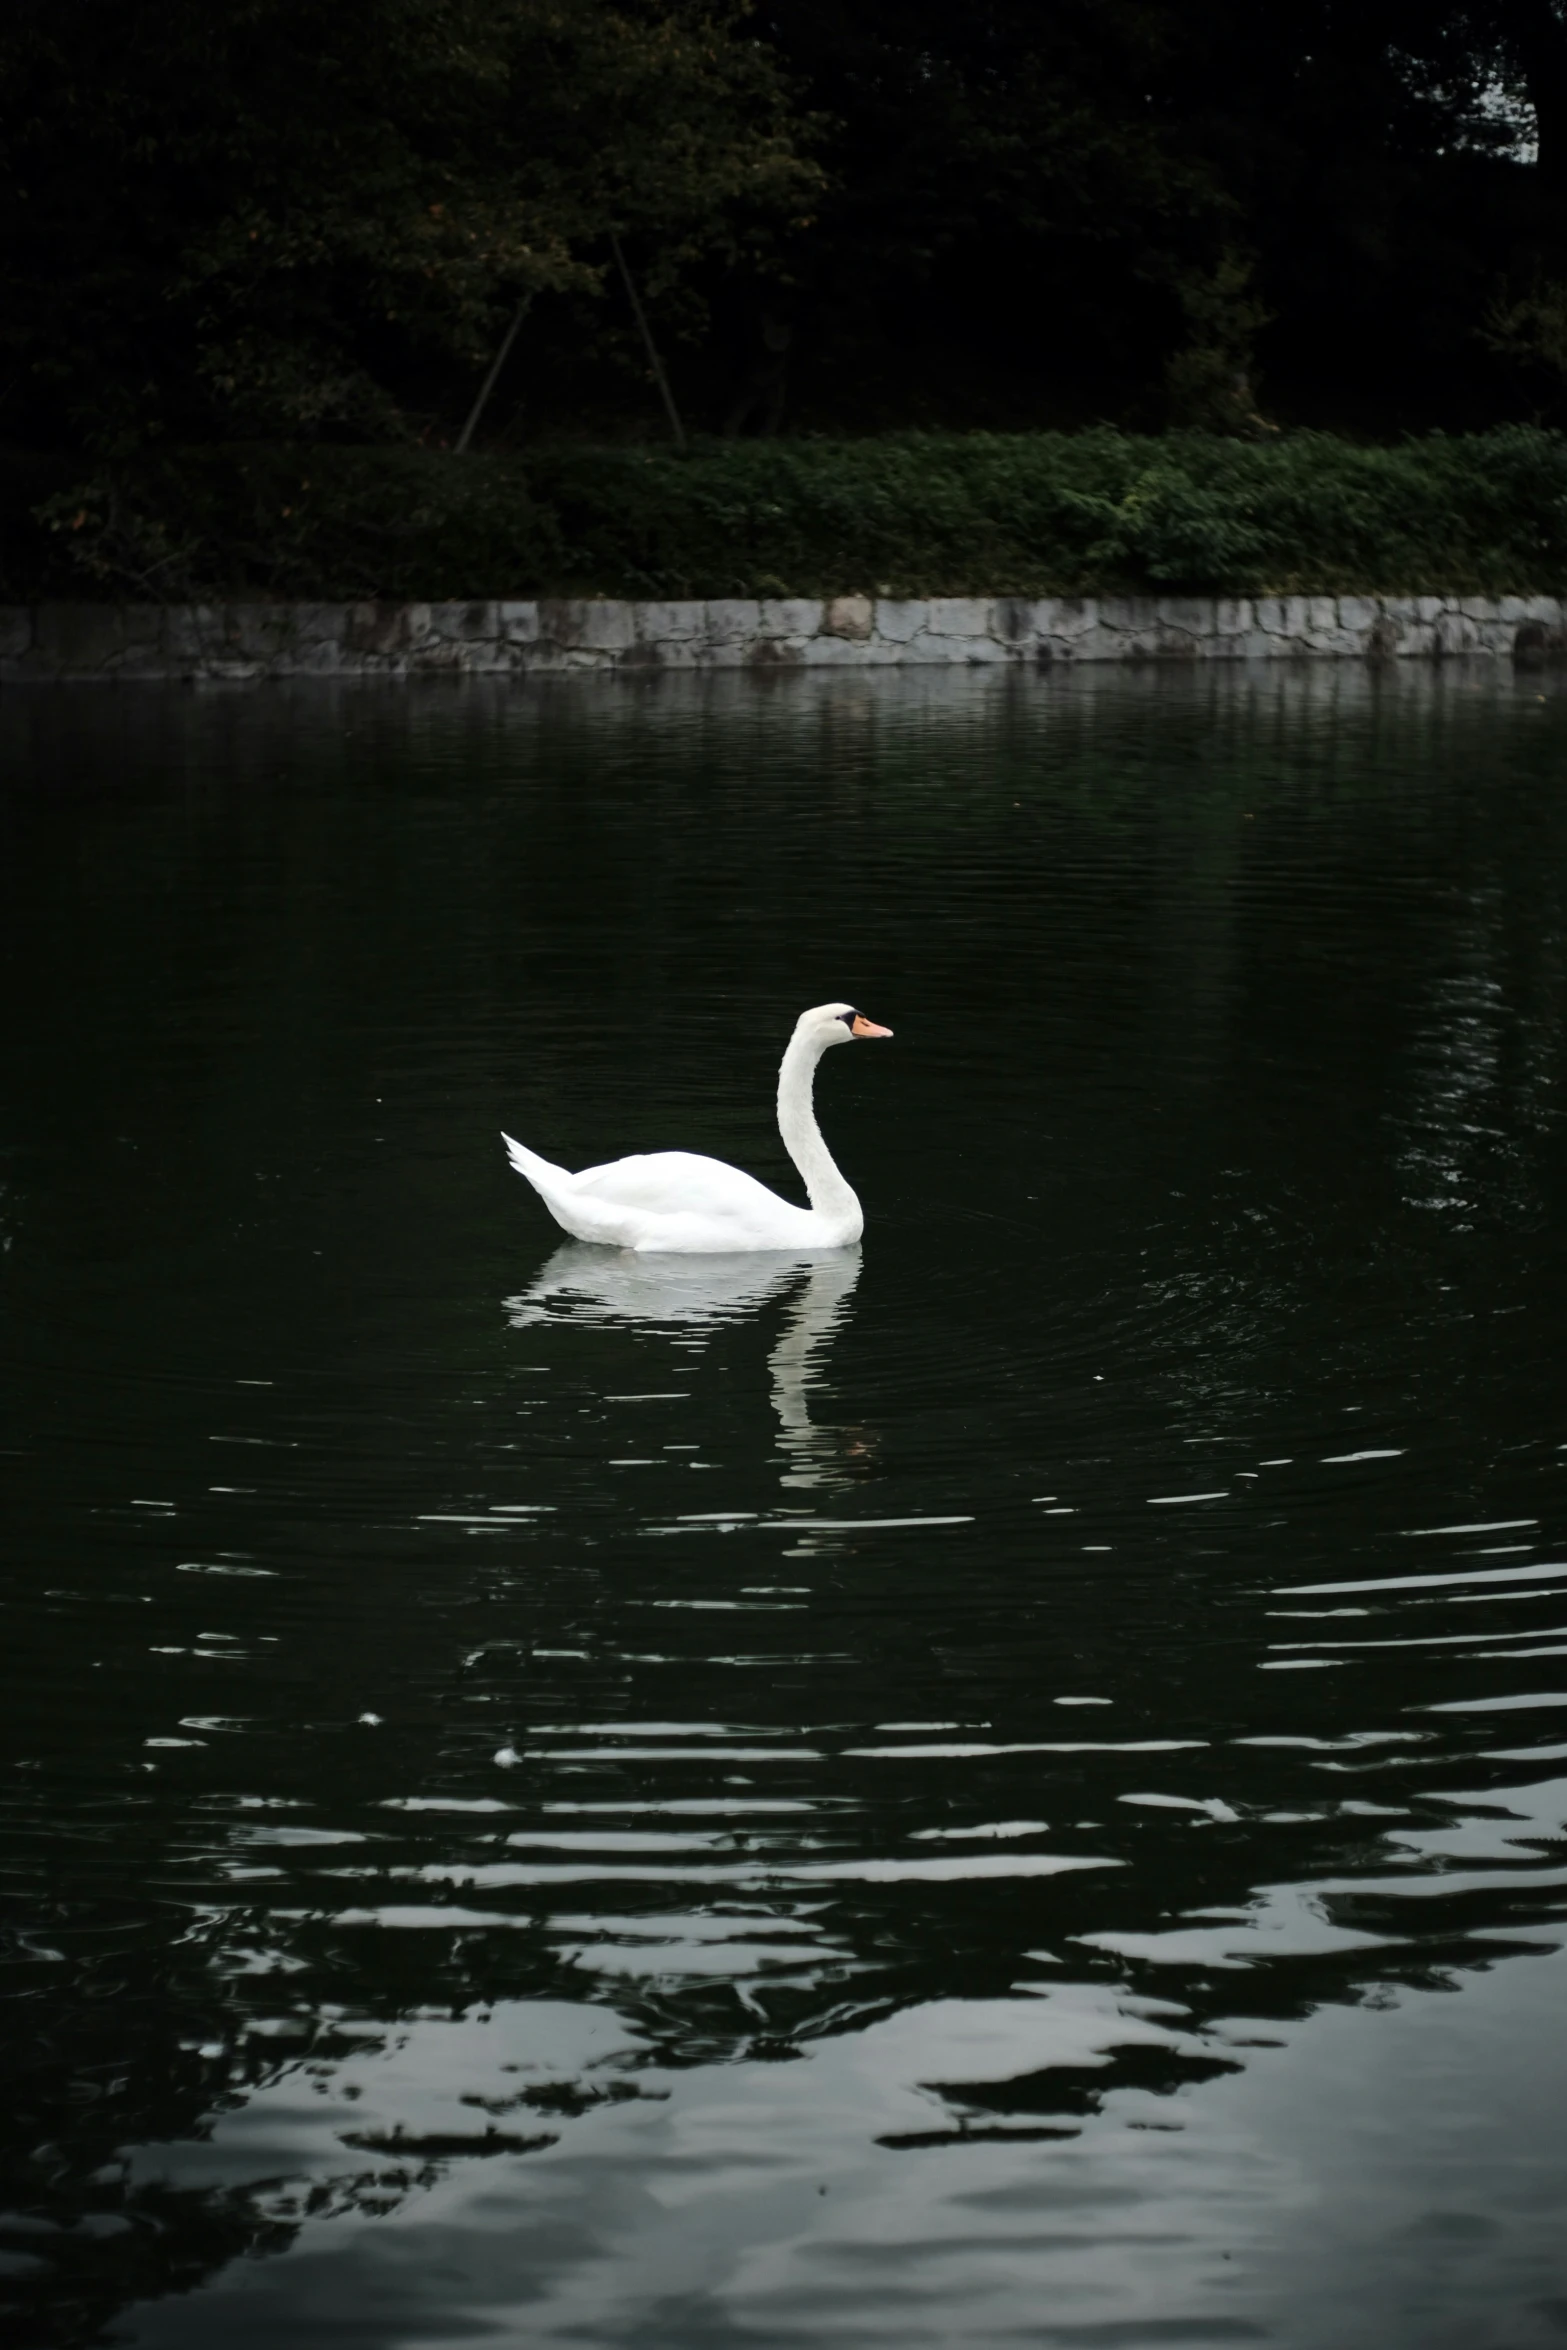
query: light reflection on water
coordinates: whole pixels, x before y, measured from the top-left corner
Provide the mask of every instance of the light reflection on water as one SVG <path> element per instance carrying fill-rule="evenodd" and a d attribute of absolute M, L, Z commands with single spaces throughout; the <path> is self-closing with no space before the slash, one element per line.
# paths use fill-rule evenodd
<path fill-rule="evenodd" d="M 0 2285 L 38 2342 L 243 2343 L 1222 2344 L 1517 2350 L 1567 2334 L 1558 2203 L 1565 2156 L 1562 1468 L 1563 709 L 1549 681 L 1353 673 L 1226 678 L 736 680 L 574 690 L 8 698 L 10 1024 L 0 1055 L 15 1544 L 0 1577 L 7 1645 L 3 1858 L 12 1924 Z M 864 1249 L 813 1259 L 656 1259 L 564 1246 L 499 1157 L 503 1124 L 572 1163 L 678 1142 L 782 1176 L 768 1121 L 775 1059 L 798 1005 L 842 990 L 885 1011 L 897 1045 L 823 1072 L 822 1123 L 868 1207 Z"/>

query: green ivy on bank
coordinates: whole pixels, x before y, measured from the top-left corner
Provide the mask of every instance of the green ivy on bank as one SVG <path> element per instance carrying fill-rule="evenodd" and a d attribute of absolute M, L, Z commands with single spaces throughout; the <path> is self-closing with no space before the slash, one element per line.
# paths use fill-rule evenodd
<path fill-rule="evenodd" d="M 709 442 L 689 451 L 554 443 L 507 455 L 359 446 L 211 446 L 163 451 L 86 475 L 35 457 L 0 459 L 0 594 L 5 600 L 456 599 L 568 594 L 667 599 L 840 593 L 965 594 L 1558 591 L 1567 580 L 1567 435 L 1522 425 L 1469 436 L 1434 435 L 1376 447 L 1309 432 L 1250 442 L 1196 434 L 897 435 L 859 440 Z"/>

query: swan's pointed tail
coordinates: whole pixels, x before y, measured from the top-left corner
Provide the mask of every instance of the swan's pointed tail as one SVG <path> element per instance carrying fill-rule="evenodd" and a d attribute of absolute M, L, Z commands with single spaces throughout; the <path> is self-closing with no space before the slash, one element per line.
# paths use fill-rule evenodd
<path fill-rule="evenodd" d="M 624 1245 L 630 1237 L 623 1212 L 599 1201 L 582 1199 L 575 1191 L 576 1177 L 547 1161 L 503 1132 L 502 1137 L 512 1167 L 532 1185 L 558 1224 L 577 1239 L 608 1245 Z"/>
<path fill-rule="evenodd" d="M 502 1137 L 510 1163 L 515 1171 L 527 1179 L 545 1200 L 570 1190 L 572 1179 L 568 1172 L 547 1161 L 503 1132 Z"/>

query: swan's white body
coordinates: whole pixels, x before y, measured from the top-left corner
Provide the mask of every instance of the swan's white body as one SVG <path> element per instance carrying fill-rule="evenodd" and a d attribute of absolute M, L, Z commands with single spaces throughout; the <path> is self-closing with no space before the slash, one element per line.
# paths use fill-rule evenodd
<path fill-rule="evenodd" d="M 889 1035 L 845 1005 L 824 1005 L 801 1015 L 780 1066 L 777 1106 L 780 1132 L 811 1202 L 806 1209 L 782 1199 L 746 1173 L 707 1156 L 677 1151 L 637 1155 L 575 1173 L 558 1168 L 508 1136 L 503 1137 L 512 1166 L 531 1183 L 559 1225 L 579 1240 L 640 1251 L 705 1253 L 819 1249 L 852 1245 L 862 1236 L 863 1216 L 858 1198 L 835 1166 L 815 1120 L 812 1098 L 815 1067 L 827 1048 L 855 1037 Z"/>

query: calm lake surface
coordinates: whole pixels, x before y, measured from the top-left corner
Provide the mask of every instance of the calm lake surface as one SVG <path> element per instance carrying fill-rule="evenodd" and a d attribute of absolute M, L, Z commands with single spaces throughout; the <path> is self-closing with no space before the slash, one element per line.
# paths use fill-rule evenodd
<path fill-rule="evenodd" d="M 1287 2350 L 1526 2350 L 1567 2341 L 1567 700 L 1549 675 L 1306 673 L 901 676 L 7 695 L 0 704 L 0 1243 L 3 2058 L 0 2286 L 19 2343 L 239 2350 L 610 2344 L 708 2350 L 1279 2344 Z M 571 1166 L 669 1144 L 715 1152 L 794 1192 L 771 1116 L 777 1057 L 801 1007 L 840 996 L 897 1032 L 823 1065 L 821 1121 L 868 1214 L 863 1248 L 819 1260 L 634 1258 L 567 1244 L 502 1158 L 501 1127 Z"/>

